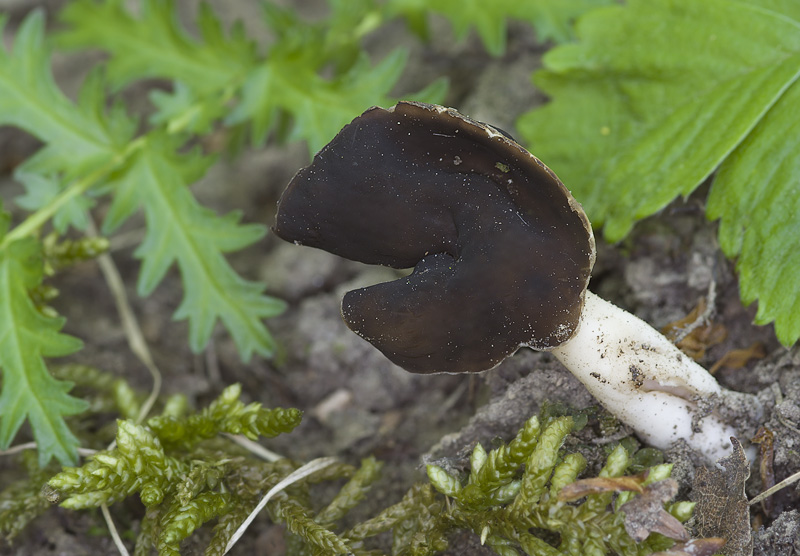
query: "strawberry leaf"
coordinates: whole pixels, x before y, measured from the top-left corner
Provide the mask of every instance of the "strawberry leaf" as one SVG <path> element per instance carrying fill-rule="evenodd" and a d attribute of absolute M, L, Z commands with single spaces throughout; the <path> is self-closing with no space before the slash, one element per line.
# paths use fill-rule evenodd
<path fill-rule="evenodd" d="M 800 88 L 795 83 L 771 108 L 752 131 L 721 165 L 708 198 L 707 214 L 710 219 L 720 219 L 719 235 L 721 248 L 730 257 L 739 257 L 737 263 L 741 299 L 747 304 L 759 299 L 755 322 L 762 325 L 776 320 L 776 333 L 781 342 L 788 346 L 800 338 L 800 250 L 793 248 L 800 240 L 800 195 L 797 186 L 800 175 L 800 135 L 796 132 L 800 122 L 795 108 L 800 104 Z"/>
<path fill-rule="evenodd" d="M 597 225 L 603 224 L 605 237 L 613 242 L 627 235 L 635 221 L 657 212 L 679 195 L 688 195 L 722 164 L 709 201 L 709 218 L 721 218 L 720 239 L 726 254 L 739 257 L 738 267 L 742 280 L 742 299 L 747 303 L 759 298 L 758 323 L 775 322 L 777 335 L 786 346 L 800 338 L 800 266 L 793 250 L 784 248 L 800 241 L 800 227 L 796 224 L 798 171 L 796 141 L 788 129 L 800 124 L 797 114 L 791 108 L 800 71 L 800 14 L 790 3 L 731 0 L 632 0 L 626 5 L 599 9 L 586 15 L 578 24 L 579 43 L 558 47 L 545 56 L 544 69 L 535 75 L 535 81 L 553 100 L 547 105 L 524 115 L 518 127 L 534 152 L 558 173 Z M 783 156 L 771 154 L 779 147 Z"/>

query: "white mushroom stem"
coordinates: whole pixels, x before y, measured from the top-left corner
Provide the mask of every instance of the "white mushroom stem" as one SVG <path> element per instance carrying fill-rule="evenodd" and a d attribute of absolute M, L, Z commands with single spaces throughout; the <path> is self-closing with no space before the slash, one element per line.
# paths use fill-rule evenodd
<path fill-rule="evenodd" d="M 609 411 L 634 430 L 646 443 L 664 450 L 677 440 L 682 439 L 712 462 L 731 451 L 730 436 L 736 436 L 736 430 L 714 413 L 704 416 L 699 413 L 697 402 L 703 400 L 711 401 L 722 394 L 722 389 L 708 371 L 684 354 L 659 332 L 637 317 L 587 291 L 580 324 L 574 337 L 551 352 L 587 387 L 592 395 Z"/>

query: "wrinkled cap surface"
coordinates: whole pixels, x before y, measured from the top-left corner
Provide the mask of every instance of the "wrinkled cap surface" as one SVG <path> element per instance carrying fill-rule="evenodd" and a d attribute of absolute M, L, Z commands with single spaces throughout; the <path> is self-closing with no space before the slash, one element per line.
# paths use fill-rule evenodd
<path fill-rule="evenodd" d="M 594 260 L 594 238 L 583 210 L 556 176 L 537 158 L 494 128 L 469 119 L 451 109 L 421 103 L 401 102 L 391 109 L 371 108 L 354 120 L 314 157 L 312 164 L 298 172 L 279 201 L 275 233 L 287 241 L 319 248 L 359 262 L 414 269 L 410 276 L 346 293 L 341 314 L 349 327 L 406 370 L 419 373 L 483 371 L 494 366 L 525 344 L 535 349 L 554 348 L 570 338 L 578 326 L 584 294 Z"/>

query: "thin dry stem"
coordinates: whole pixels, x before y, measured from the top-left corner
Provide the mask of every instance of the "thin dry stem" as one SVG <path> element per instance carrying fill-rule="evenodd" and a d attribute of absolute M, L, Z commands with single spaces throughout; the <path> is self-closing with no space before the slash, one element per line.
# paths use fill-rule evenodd
<path fill-rule="evenodd" d="M 104 502 L 101 506 L 101 510 L 108 527 L 113 540 L 121 556 L 129 556 L 129 552 L 123 543 L 114 524 L 107 505 Z"/>
<path fill-rule="evenodd" d="M 256 507 L 233 535 L 226 546 L 224 554 L 227 554 L 247 529 L 255 518 L 263 509 L 272 497 L 294 483 L 299 481 L 316 472 L 336 463 L 336 458 L 330 457 L 323 457 L 311 461 L 302 466 L 290 474 L 273 487 L 262 499 Z"/>
<path fill-rule="evenodd" d="M 104 254 L 97 258 L 101 269 L 114 298 L 131 351 L 139 358 L 149 371 L 153 380 L 153 387 L 149 396 L 141 408 L 136 420 L 137 425 L 143 421 L 152 408 L 160 392 L 162 381 L 162 375 L 154 362 L 150 351 L 137 320 L 128 300 L 123 281 L 110 255 Z M 88 231 L 90 236 L 98 236 L 98 231 L 91 218 Z"/>
<path fill-rule="evenodd" d="M 153 359 L 135 315 L 129 303 L 121 276 L 115 265 L 111 256 L 106 253 L 98 257 L 98 262 L 105 279 L 113 295 L 125 334 L 132 352 L 139 358 L 149 371 L 153 380 L 153 386 L 150 394 L 142 406 L 136 419 L 137 424 L 143 421 L 154 405 L 160 392 L 162 381 L 162 376 Z M 122 556 L 129 556 L 128 552 L 118 535 L 114 522 L 107 506 L 104 503 L 101 507 L 103 515 L 116 546 Z M 98 231 L 91 217 L 87 231 L 90 236 L 98 237 Z M 115 441 L 109 446 L 110 450 L 116 445 Z"/>
<path fill-rule="evenodd" d="M 0 456 L 4 456 L 16 454 L 26 450 L 33 450 L 38 449 L 38 444 L 35 442 L 29 442 L 13 446 L 12 446 L 5 450 L 0 450 Z M 85 457 L 93 455 L 98 451 L 91 449 L 78 447 L 77 450 L 78 454 Z"/>
<path fill-rule="evenodd" d="M 256 456 L 266 461 L 273 462 L 284 458 L 284 456 L 271 451 L 256 442 L 249 439 L 241 435 L 237 435 L 226 433 L 220 433 Z"/>
<path fill-rule="evenodd" d="M 673 344 L 678 344 L 696 329 L 708 322 L 716 311 L 716 281 L 712 278 L 709 284 L 708 291 L 706 297 L 706 305 L 705 309 L 692 323 L 677 331 L 676 335 L 672 340 Z"/>
<path fill-rule="evenodd" d="M 749 505 L 753 505 L 760 502 L 780 490 L 796 482 L 800 481 L 800 472 L 797 472 L 761 493 L 749 501 Z"/>

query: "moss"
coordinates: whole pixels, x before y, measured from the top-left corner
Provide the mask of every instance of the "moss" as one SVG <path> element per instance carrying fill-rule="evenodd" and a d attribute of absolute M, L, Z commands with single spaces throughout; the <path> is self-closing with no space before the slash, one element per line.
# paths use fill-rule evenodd
<path fill-rule="evenodd" d="M 449 535 L 458 530 L 472 530 L 486 546 L 503 556 L 524 554 L 549 555 L 597 555 L 613 553 L 623 556 L 640 556 L 670 547 L 672 541 L 656 534 L 637 544 L 625 531 L 625 514 L 617 508 L 638 494 L 613 488 L 587 494 L 576 502 L 559 498 L 563 488 L 575 484 L 587 464 L 582 455 L 563 450 L 565 438 L 585 421 L 585 414 L 566 415 L 564 410 L 549 406 L 526 422 L 513 440 L 490 451 L 477 444 L 472 453 L 469 472 L 461 477 L 432 464 L 427 469 L 430 483 L 413 485 L 400 502 L 343 531 L 340 525 L 350 511 L 368 497 L 383 465 L 373 458 L 363 459 L 359 468 L 337 462 L 282 489 L 265 506 L 273 522 L 286 524 L 288 555 L 351 553 L 360 556 L 379 554 L 372 546 L 379 535 L 391 534 L 393 555 L 430 556 L 447 548 Z M 50 480 L 26 516 L 42 510 L 46 498 L 72 509 L 93 508 L 138 494 L 146 509 L 133 554 L 146 555 L 155 547 L 163 555 L 179 554 L 181 542 L 205 524 L 215 522 L 206 555 L 221 555 L 236 530 L 264 495 L 303 464 L 292 460 L 260 461 L 219 435 L 223 433 L 242 434 L 254 439 L 292 432 L 302 414 L 294 409 L 267 409 L 256 403 L 244 404 L 239 399 L 240 387 L 231 386 L 206 408 L 187 414 L 185 398 L 168 399 L 161 414 L 141 426 L 128 419 L 118 420 L 115 448 L 97 453 L 81 467 L 65 468 Z M 660 455 L 651 452 L 631 453 L 620 443 L 610 453 L 598 477 L 616 478 L 633 469 L 644 471 L 619 483 L 645 485 L 668 478 L 671 465 L 644 466 L 649 462 L 660 462 Z M 92 384 L 116 400 L 114 392 L 127 391 L 131 403 L 114 404 L 126 413 L 138 407 L 138 394 L 89 369 L 76 367 L 63 371 L 82 384 Z M 345 481 L 328 503 L 315 499 L 309 486 L 322 481 Z M 677 502 L 667 509 L 683 521 L 691 515 L 692 504 Z M 24 493 L 38 492 L 32 480 Z M 7 525 L 5 531 L 17 531 L 19 526 Z"/>

